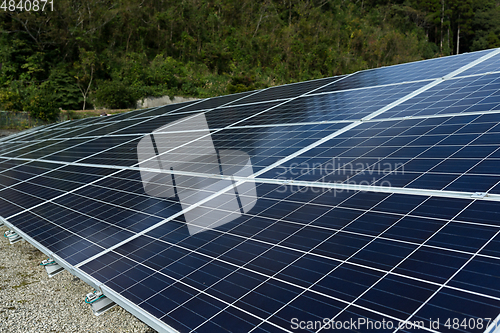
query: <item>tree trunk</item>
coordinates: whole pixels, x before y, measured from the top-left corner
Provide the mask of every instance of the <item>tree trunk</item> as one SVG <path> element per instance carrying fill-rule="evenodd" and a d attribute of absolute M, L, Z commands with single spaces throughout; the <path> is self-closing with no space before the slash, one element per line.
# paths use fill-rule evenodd
<path fill-rule="evenodd" d="M 458 24 L 457 37 L 457 43 L 456 54 L 459 54 L 459 47 L 460 31 L 460 24 Z"/>
<path fill-rule="evenodd" d="M 444 0 L 441 0 L 442 7 L 441 16 L 441 20 L 440 37 L 440 51 L 442 54 L 443 50 L 443 32 L 444 14 Z"/>
<path fill-rule="evenodd" d="M 450 27 L 448 24 L 447 35 L 447 39 L 448 53 L 449 51 L 451 55 L 452 51 L 450 48 Z"/>

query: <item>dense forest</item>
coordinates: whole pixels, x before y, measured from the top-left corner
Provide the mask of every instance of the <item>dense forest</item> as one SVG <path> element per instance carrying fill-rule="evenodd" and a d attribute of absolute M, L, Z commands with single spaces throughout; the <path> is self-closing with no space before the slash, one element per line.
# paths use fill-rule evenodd
<path fill-rule="evenodd" d="M 55 116 L 59 109 L 80 109 L 95 106 L 113 108 L 135 107 L 135 100 L 149 96 L 173 95 L 207 97 L 293 82 L 354 72 L 359 70 L 500 46 L 500 0 L 490 0 L 218 0 L 53 0 L 53 11 L 48 4 L 44 11 L 26 11 L 21 8 L 25 1 L 3 1 L 0 11 L 0 110 L 26 110 L 39 117 L 48 119 Z"/>

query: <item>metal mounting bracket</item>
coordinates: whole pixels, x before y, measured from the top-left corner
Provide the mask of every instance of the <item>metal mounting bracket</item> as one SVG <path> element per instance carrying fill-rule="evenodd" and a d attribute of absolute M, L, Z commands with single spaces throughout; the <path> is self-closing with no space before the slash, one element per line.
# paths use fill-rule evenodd
<path fill-rule="evenodd" d="M 4 235 L 9 241 L 10 244 L 13 244 L 23 239 L 22 238 L 22 237 L 16 233 L 16 232 L 12 230 L 9 230 L 5 232 Z"/>
<path fill-rule="evenodd" d="M 117 304 L 110 299 L 105 296 L 102 292 L 98 291 L 94 291 L 93 293 L 90 293 L 86 295 L 85 302 L 90 305 L 94 315 L 98 316 L 109 310 L 113 307 L 117 305 Z"/>
<path fill-rule="evenodd" d="M 39 264 L 44 267 L 49 277 L 50 278 L 64 271 L 64 270 L 65 269 L 52 259 L 50 257 Z"/>

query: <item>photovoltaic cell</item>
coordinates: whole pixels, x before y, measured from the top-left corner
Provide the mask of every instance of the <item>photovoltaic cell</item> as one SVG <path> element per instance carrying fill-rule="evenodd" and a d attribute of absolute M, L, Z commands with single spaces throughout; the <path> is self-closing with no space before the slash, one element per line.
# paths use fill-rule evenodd
<path fill-rule="evenodd" d="M 170 131 L 184 131 L 186 130 L 184 126 L 180 126 L 176 123 L 181 121 L 186 124 L 193 122 L 202 115 L 205 117 L 209 129 L 217 129 L 225 127 L 261 112 L 278 104 L 275 102 L 252 105 L 217 109 L 205 113 L 201 112 L 200 113 L 196 112 L 183 114 L 183 113 L 162 116 L 143 121 L 139 124 L 115 132 L 116 135 L 131 134 L 147 134 L 161 128 L 163 132 Z M 176 126 L 169 126 L 169 124 L 176 124 Z"/>
<path fill-rule="evenodd" d="M 139 118 L 148 117 L 166 114 L 171 113 L 184 112 L 184 109 L 188 106 L 194 103 L 196 103 L 199 101 L 189 101 L 187 102 L 179 103 L 158 107 L 148 109 L 143 112 L 136 114 L 132 117 L 131 118 L 135 119 Z"/>
<path fill-rule="evenodd" d="M 126 143 L 134 139 L 134 137 L 127 136 L 123 137 L 117 136 L 109 137 L 93 139 L 86 139 L 81 141 L 79 145 L 75 145 L 73 140 L 65 141 L 65 144 L 54 148 L 58 149 L 52 154 L 45 156 L 43 150 L 40 150 L 37 155 L 39 158 L 44 159 L 67 162 L 73 162 L 95 154 L 101 154 L 102 152 L 120 145 L 126 145 Z"/>

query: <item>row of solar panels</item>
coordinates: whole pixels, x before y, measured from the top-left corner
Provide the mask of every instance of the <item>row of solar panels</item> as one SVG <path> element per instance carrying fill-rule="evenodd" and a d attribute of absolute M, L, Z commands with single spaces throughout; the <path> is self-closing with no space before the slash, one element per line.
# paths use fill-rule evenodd
<path fill-rule="evenodd" d="M 349 75 L 110 116 L 56 124 L 3 139 L 0 151 L 0 213 L 6 223 L 64 266 L 158 330 L 198 331 L 293 331 L 292 319 L 319 321 L 326 317 L 341 321 L 350 319 L 391 320 L 396 324 L 423 319 L 423 326 L 400 331 L 485 331 L 487 318 L 499 314 L 498 275 L 499 157 L 500 84 L 498 78 L 500 50 L 490 50 L 360 72 Z M 485 320 L 482 327 L 445 327 L 446 318 Z M 431 318 L 441 318 L 440 326 L 431 328 Z M 351 330 L 371 331 L 365 327 Z"/>

